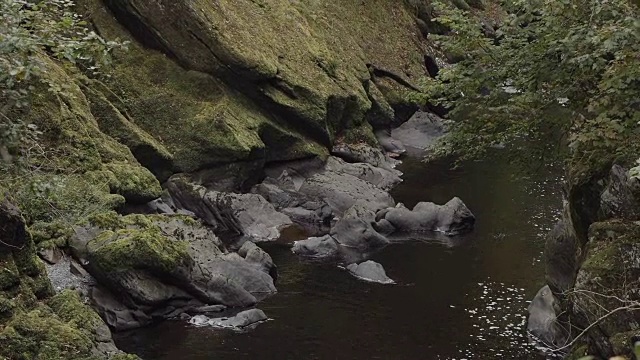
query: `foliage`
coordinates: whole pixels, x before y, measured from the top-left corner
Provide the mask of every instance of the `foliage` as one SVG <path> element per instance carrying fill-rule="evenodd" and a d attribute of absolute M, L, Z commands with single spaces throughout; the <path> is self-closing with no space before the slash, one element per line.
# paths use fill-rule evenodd
<path fill-rule="evenodd" d="M 452 30 L 446 35 L 432 35 L 444 52 L 460 61 L 441 71 L 438 80 L 428 83 L 430 98 L 436 96 L 446 106 L 455 106 L 451 113 L 451 134 L 440 143 L 437 155 L 454 154 L 464 157 L 473 157 L 483 154 L 490 146 L 503 145 L 515 147 L 525 141 L 540 141 L 548 145 L 567 140 L 575 156 L 589 157 L 594 153 L 605 154 L 613 158 L 636 156 L 640 142 L 636 142 L 640 129 L 640 8 L 629 0 L 560 0 L 510 0 L 502 4 L 507 13 L 494 37 L 485 36 L 480 18 L 441 2 L 434 3 L 440 16 L 436 20 Z"/>
<path fill-rule="evenodd" d="M 12 160 L 11 152 L 18 153 L 25 137 L 32 136 L 38 132 L 33 125 L 24 123 L 19 117 L 20 109 L 28 108 L 30 95 L 35 89 L 35 81 L 44 82 L 49 91 L 58 92 L 64 91 L 65 84 L 55 83 L 40 75 L 45 71 L 45 66 L 39 59 L 38 54 L 45 53 L 51 57 L 62 62 L 76 65 L 91 73 L 98 71 L 99 67 L 108 63 L 110 50 L 124 44 L 105 40 L 89 29 L 79 15 L 73 12 L 74 2 L 67 0 L 31 1 L 19 0 L 0 0 L 0 156 L 5 163 Z"/>

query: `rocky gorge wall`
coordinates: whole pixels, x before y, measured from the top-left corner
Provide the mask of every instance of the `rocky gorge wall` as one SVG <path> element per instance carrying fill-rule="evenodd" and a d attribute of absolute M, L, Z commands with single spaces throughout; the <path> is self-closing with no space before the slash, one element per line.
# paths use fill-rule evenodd
<path fill-rule="evenodd" d="M 400 180 L 373 132 L 384 132 L 408 119 L 418 106 L 406 101 L 403 93 L 417 90 L 413 83 L 434 69 L 436 56 L 419 24 L 429 10 L 390 0 L 368 2 L 344 1 L 120 1 L 78 0 L 76 9 L 103 38 L 128 41 L 128 50 L 114 52 L 112 66 L 96 77 L 38 54 L 46 66 L 45 81 L 59 85 L 61 91 L 36 90 L 29 111 L 20 115 L 40 131 L 36 151 L 29 153 L 29 176 L 34 185 L 15 193 L 15 183 L 0 181 L 2 197 L 20 202 L 24 217 L 8 202 L 3 202 L 0 238 L 0 356 L 12 359 L 59 358 L 136 358 L 119 352 L 112 343 L 110 329 L 126 329 L 185 314 L 218 314 L 228 308 L 251 306 L 275 292 L 276 264 L 253 242 L 278 240 L 286 230 L 324 236 L 331 249 L 346 249 L 357 243 L 365 250 L 388 243 L 378 231 L 391 234 L 397 228 L 383 216 L 375 220 L 375 211 L 396 205 L 386 191 Z M 445 216 L 435 216 L 427 225 L 467 229 L 469 219 L 461 217 L 463 224 L 446 223 Z M 441 209 L 468 216 L 461 201 Z M 403 151 L 387 139 L 381 142 L 390 151 Z M 335 225 L 354 231 L 336 234 Z M 259 321 L 264 318 L 253 312 L 248 321 Z M 329 154 L 333 153 L 358 164 L 347 163 Z M 345 259 L 361 255 L 340 251 Z M 402 208 L 385 213 L 412 212 Z M 348 217 L 339 226 L 334 219 Z"/>
<path fill-rule="evenodd" d="M 557 349 L 559 354 L 568 353 L 567 358 L 579 358 L 586 355 L 595 355 L 605 360 L 617 354 L 634 358 L 632 351 L 639 334 L 638 325 L 640 318 L 637 312 L 640 263 L 638 255 L 638 226 L 640 203 L 640 181 L 637 168 L 631 159 L 615 159 L 610 155 L 601 155 L 598 159 L 588 158 L 569 164 L 565 187 L 565 198 L 562 218 L 548 236 L 545 249 L 546 275 L 547 284 L 536 296 L 529 308 L 529 331 L 550 348 Z"/>

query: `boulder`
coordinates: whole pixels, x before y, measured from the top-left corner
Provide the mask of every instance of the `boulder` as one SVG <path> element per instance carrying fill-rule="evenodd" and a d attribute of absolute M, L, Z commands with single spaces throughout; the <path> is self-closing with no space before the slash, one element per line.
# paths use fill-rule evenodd
<path fill-rule="evenodd" d="M 358 201 L 366 203 L 369 208 L 376 209 L 395 205 L 395 203 L 391 196 L 384 190 L 360 178 L 345 172 L 326 171 L 314 175 L 306 179 L 300 188 L 300 192 L 312 198 L 321 199 L 327 203 L 334 211 L 336 215 L 341 216 Z"/>
<path fill-rule="evenodd" d="M 402 205 L 400 205 L 394 208 L 390 208 L 380 211 L 376 214 L 376 220 L 375 229 L 382 231 L 384 235 L 390 235 L 396 233 L 413 233 L 436 232 L 450 236 L 462 234 L 472 230 L 475 222 L 475 217 L 462 201 L 456 197 L 443 205 L 437 205 L 433 203 L 420 202 L 411 211 Z"/>
<path fill-rule="evenodd" d="M 315 237 L 304 240 L 294 242 L 292 249 L 293 253 L 300 256 L 312 259 L 332 259 L 337 257 L 339 253 L 339 246 L 336 240 L 329 235 L 326 235 L 322 237 Z"/>
<path fill-rule="evenodd" d="M 293 224 L 290 218 L 279 212 L 263 197 L 257 194 L 241 194 L 217 192 L 189 182 L 178 176 L 170 178 L 166 186 L 177 208 L 185 209 L 194 213 L 218 233 L 227 233 L 246 236 L 252 241 L 256 242 L 277 240 L 280 235 L 280 230 Z"/>
<path fill-rule="evenodd" d="M 560 311 L 560 306 L 557 299 L 553 294 L 549 286 L 543 286 L 538 292 L 528 307 L 529 318 L 528 316 L 527 330 L 536 340 L 542 343 L 544 347 L 555 346 L 560 346 L 566 343 L 569 334 L 565 331 L 563 326 L 559 322 L 557 317 Z"/>
<path fill-rule="evenodd" d="M 275 267 L 269 255 L 251 243 L 245 243 L 239 252 L 229 252 L 210 229 L 187 217 L 176 215 L 131 215 L 123 217 L 110 213 L 92 217 L 87 227 L 94 231 L 78 231 L 71 242 L 74 255 L 81 260 L 88 272 L 111 292 L 118 295 L 118 306 L 113 306 L 113 299 L 101 300 L 104 305 L 98 306 L 105 318 L 116 318 L 109 324 L 118 328 L 137 325 L 144 316 L 132 315 L 126 310 L 142 311 L 145 316 L 157 315 L 165 317 L 177 316 L 183 306 L 191 306 L 195 303 L 236 307 L 253 305 L 277 291 L 274 285 Z M 120 304 L 127 305 L 123 310 Z"/>
<path fill-rule="evenodd" d="M 403 144 L 408 154 L 415 156 L 423 156 L 432 145 L 447 132 L 443 120 L 435 114 L 418 111 L 406 122 L 391 132 L 391 137 L 395 140 Z"/>
<path fill-rule="evenodd" d="M 395 284 L 395 282 L 387 276 L 385 271 L 382 265 L 373 261 L 369 260 L 358 264 L 351 264 L 346 267 L 351 274 L 357 278 L 365 281 L 378 283 L 383 284 Z"/>
<path fill-rule="evenodd" d="M 352 206 L 336 224 L 331 228 L 331 236 L 341 245 L 347 248 L 353 249 L 364 254 L 375 250 L 379 250 L 389 244 L 389 240 L 381 234 L 373 227 L 376 215 L 375 211 L 368 208 L 368 204 L 359 201 L 356 205 Z"/>

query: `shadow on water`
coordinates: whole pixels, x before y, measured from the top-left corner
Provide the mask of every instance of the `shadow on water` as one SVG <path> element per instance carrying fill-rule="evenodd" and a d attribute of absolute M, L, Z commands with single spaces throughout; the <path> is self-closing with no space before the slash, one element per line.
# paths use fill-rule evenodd
<path fill-rule="evenodd" d="M 476 230 L 465 238 L 460 246 L 449 247 L 436 243 L 415 241 L 390 245 L 372 258 L 384 266 L 389 276 L 399 283 L 393 287 L 359 282 L 334 265 L 304 263 L 294 257 L 286 246 L 276 244 L 266 247 L 279 268 L 278 294 L 258 305 L 272 320 L 245 334 L 195 327 L 179 322 L 165 322 L 156 326 L 116 335 L 117 344 L 124 350 L 136 353 L 145 359 L 410 359 L 542 359 L 527 342 L 524 325 L 527 302 L 542 284 L 544 270 L 541 261 L 545 234 L 556 219 L 561 204 L 558 171 L 542 169 L 531 179 L 516 179 L 519 168 L 502 157 L 495 156 L 490 160 L 465 164 L 460 170 L 450 170 L 447 163 L 425 164 L 415 159 L 406 159 L 400 169 L 405 173 L 404 182 L 393 191 L 394 198 L 411 208 L 419 201 L 447 202 L 453 196 L 459 196 L 477 216 Z"/>

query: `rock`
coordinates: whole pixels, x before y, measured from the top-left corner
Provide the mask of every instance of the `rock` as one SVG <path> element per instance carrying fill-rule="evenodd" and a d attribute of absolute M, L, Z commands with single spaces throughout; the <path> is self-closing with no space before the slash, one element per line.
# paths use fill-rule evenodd
<path fill-rule="evenodd" d="M 232 317 L 215 318 L 211 319 L 203 315 L 198 315 L 191 318 L 189 322 L 196 326 L 211 326 L 213 327 L 240 331 L 255 327 L 260 323 L 268 320 L 268 318 L 262 310 L 256 309 L 251 309 L 239 313 Z"/>
<path fill-rule="evenodd" d="M 570 217 L 565 215 L 553 228 L 547 235 L 544 249 L 546 281 L 554 292 L 561 293 L 570 290 L 574 284 L 576 275 L 580 265 L 581 246 L 573 227 Z"/>
<path fill-rule="evenodd" d="M 411 211 L 403 206 L 398 206 L 394 208 L 388 208 L 377 213 L 375 228 L 381 231 L 385 231 L 384 235 L 390 235 L 394 233 L 413 233 L 436 232 L 450 236 L 462 234 L 472 230 L 475 222 L 475 217 L 462 201 L 456 197 L 443 205 L 437 205 L 433 203 L 420 202 Z M 393 233 L 387 233 L 392 230 L 393 228 Z"/>
<path fill-rule="evenodd" d="M 85 260 L 85 268 L 103 285 L 123 299 L 114 304 L 112 299 L 103 300 L 98 308 L 111 325 L 118 328 L 142 325 L 148 319 L 136 314 L 140 311 L 147 316 L 179 316 L 181 303 L 187 306 L 193 300 L 205 304 L 235 307 L 250 306 L 276 292 L 274 280 L 270 274 L 276 275 L 275 266 L 269 255 L 253 244 L 248 242 L 241 247 L 240 253 L 228 252 L 220 241 L 208 228 L 193 220 L 183 216 L 155 215 L 151 216 L 133 215 L 122 217 L 115 214 L 105 214 L 91 219 L 94 228 L 100 225 L 101 231 L 79 231 L 72 241 L 75 254 Z M 88 234 L 88 239 L 79 237 Z"/>
<path fill-rule="evenodd" d="M 566 342 L 568 335 L 558 320 L 557 316 L 560 311 L 559 303 L 548 286 L 544 286 L 536 295 L 528 307 L 529 316 L 527 326 L 527 331 L 546 347 L 551 345 L 560 346 Z"/>
<path fill-rule="evenodd" d="M 204 306 L 193 309 L 194 313 L 207 315 L 213 313 L 219 313 L 227 309 L 227 307 L 223 305 L 210 305 L 208 306 Z"/>
<path fill-rule="evenodd" d="M 255 242 L 278 240 L 280 234 L 280 230 L 294 223 L 285 215 L 276 211 L 274 207 L 259 194 L 246 194 L 224 193 L 208 190 L 201 186 L 190 183 L 179 177 L 172 177 L 167 184 L 167 188 L 177 207 L 191 211 L 208 224 L 214 228 L 216 232 L 222 232 L 246 236 Z"/>
<path fill-rule="evenodd" d="M 59 293 L 60 292 L 67 289 L 72 289 L 79 292 L 84 296 L 87 296 L 90 287 L 96 283 L 94 278 L 89 274 L 74 260 L 69 256 L 64 256 L 58 263 L 46 265 L 47 273 L 49 279 L 55 291 Z"/>
<path fill-rule="evenodd" d="M 316 237 L 294 242 L 292 249 L 293 253 L 297 255 L 313 259 L 331 259 L 338 256 L 338 248 L 339 246 L 335 239 L 328 235 L 321 237 Z"/>
<path fill-rule="evenodd" d="M 380 208 L 394 205 L 395 203 L 391 196 L 385 191 L 353 175 L 331 171 L 321 172 L 305 180 L 299 191 L 304 194 L 312 198 L 321 199 L 327 203 L 334 211 L 334 213 L 340 216 L 359 201 L 366 203 L 371 208 Z"/>
<path fill-rule="evenodd" d="M 242 256 L 247 263 L 253 264 L 261 271 L 270 275 L 275 282 L 277 279 L 277 268 L 269 254 L 268 254 L 254 243 L 250 241 L 246 241 L 241 247 L 238 251 L 238 255 Z"/>
<path fill-rule="evenodd" d="M 378 149 L 365 144 L 357 144 L 339 143 L 334 145 L 331 152 L 333 155 L 350 163 L 363 163 L 388 170 L 392 170 L 397 163 L 397 161 L 387 157 L 383 152 Z M 384 150 L 394 154 L 399 155 L 403 153 L 401 144 L 394 142 L 397 146 L 395 148 L 391 147 L 388 150 L 385 146 L 385 142 L 380 141 Z M 393 141 L 387 141 L 386 143 L 389 143 Z"/>
<path fill-rule="evenodd" d="M 423 156 L 430 147 L 447 132 L 442 119 L 435 114 L 418 111 L 406 122 L 391 132 L 391 137 L 405 146 L 407 153 L 413 156 Z"/>
<path fill-rule="evenodd" d="M 141 327 L 150 323 L 152 318 L 143 311 L 126 306 L 114 297 L 110 292 L 99 287 L 95 287 L 90 290 L 89 295 L 93 306 L 98 312 L 104 321 L 112 328 L 118 331 L 133 329 Z"/>
<path fill-rule="evenodd" d="M 329 206 L 323 203 L 313 202 L 307 202 L 301 206 L 281 209 L 281 212 L 286 215 L 295 223 L 302 227 L 303 230 L 310 236 L 320 236 L 329 232 L 334 218 L 333 212 Z"/>
<path fill-rule="evenodd" d="M 166 203 L 162 198 L 158 198 L 146 204 L 146 205 L 149 209 L 151 213 L 164 214 L 174 214 L 175 212 L 171 205 Z"/>
<path fill-rule="evenodd" d="M 377 263 L 373 261 L 369 260 L 359 264 L 351 264 L 347 266 L 347 270 L 353 275 L 358 278 L 362 280 L 383 284 L 395 284 L 395 282 L 387 276 L 385 271 L 381 264 Z"/>
<path fill-rule="evenodd" d="M 353 249 L 361 253 L 368 253 L 382 248 L 389 244 L 389 240 L 384 236 L 374 229 L 373 225 L 375 222 L 375 211 L 368 208 L 368 204 L 359 201 L 358 203 L 349 209 L 339 221 L 335 224 L 331 230 L 331 236 L 341 245 L 348 248 Z"/>
<path fill-rule="evenodd" d="M 54 247 L 54 248 L 43 249 L 38 252 L 38 255 L 49 264 L 55 264 L 59 262 L 62 258 L 64 256 L 63 252 L 59 249 Z"/>
<path fill-rule="evenodd" d="M 640 203 L 637 196 L 638 192 L 636 190 L 638 182 L 638 178 L 632 176 L 634 172 L 632 171 L 627 172 L 624 168 L 618 165 L 613 165 L 610 171 L 608 183 L 600 198 L 601 217 L 604 219 L 613 218 L 619 218 L 636 219 L 640 217 Z"/>
<path fill-rule="evenodd" d="M 383 149 L 393 157 L 397 157 L 402 155 L 407 152 L 406 148 L 403 143 L 399 140 L 392 138 L 388 131 L 382 130 L 375 133 L 375 134 L 379 142 Z"/>
<path fill-rule="evenodd" d="M 403 174 L 396 170 L 388 170 L 384 168 L 373 166 L 367 163 L 348 163 L 336 157 L 329 157 L 326 164 L 325 170 L 343 174 L 348 174 L 356 177 L 383 190 L 389 190 L 403 181 L 400 177 Z"/>
<path fill-rule="evenodd" d="M 139 50 L 137 42 L 133 53 L 116 62 L 117 74 L 113 82 L 132 98 L 128 114 L 156 139 L 160 138 L 173 156 L 172 166 L 182 172 L 191 172 L 221 163 L 249 161 L 261 156 L 268 161 L 281 161 L 308 157 L 314 145 L 331 146 L 332 140 L 345 130 L 358 129 L 370 136 L 370 126 L 364 120 L 376 121 L 369 116 L 374 105 L 385 104 L 367 87 L 372 88 L 367 64 L 375 63 L 407 78 L 417 78 L 425 72 L 421 56 L 408 56 L 422 53 L 422 40 L 417 32 L 406 30 L 414 27 L 413 20 L 404 4 L 388 0 L 374 7 L 363 8 L 358 4 L 331 0 L 331 12 L 320 6 L 309 10 L 304 3 L 276 0 L 271 7 L 280 11 L 267 11 L 256 18 L 256 4 L 224 1 L 213 7 L 197 7 L 165 0 L 151 4 L 138 0 L 119 0 L 106 3 L 119 20 L 147 42 L 148 47 L 161 50 L 181 67 L 168 59 L 160 60 L 155 52 Z M 94 15 L 97 30 L 105 36 L 127 38 L 110 17 Z M 343 26 L 314 26 L 315 18 L 332 17 Z M 382 36 L 400 46 L 392 52 L 378 40 Z M 200 119 L 217 119 L 216 129 Z M 86 13 L 100 14 L 105 11 L 99 7 Z M 289 23 L 291 27 L 284 29 L 275 24 Z M 234 33 L 234 40 L 221 34 Z M 169 107 L 161 106 L 170 101 L 176 105 Z M 183 19 L 184 24 L 177 24 L 175 18 Z M 394 12 L 393 20 L 384 16 Z M 139 67 L 148 70 L 134 72 Z"/>
<path fill-rule="evenodd" d="M 590 341 L 598 351 L 597 354 L 607 358 L 616 355 L 612 349 L 610 339 L 618 334 L 637 330 L 640 322 L 640 315 L 634 311 L 619 311 L 610 314 L 608 313 L 624 305 L 640 302 L 640 295 L 632 284 L 640 278 L 640 223 L 633 221 L 615 219 L 592 224 L 589 228 L 589 243 L 583 263 L 577 275 L 575 284 L 571 296 L 573 313 L 578 315 L 577 319 L 582 320 L 575 325 L 585 327 L 597 321 L 597 325 L 589 333 Z"/>

